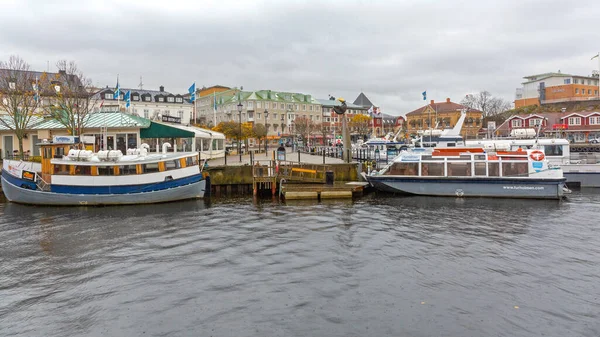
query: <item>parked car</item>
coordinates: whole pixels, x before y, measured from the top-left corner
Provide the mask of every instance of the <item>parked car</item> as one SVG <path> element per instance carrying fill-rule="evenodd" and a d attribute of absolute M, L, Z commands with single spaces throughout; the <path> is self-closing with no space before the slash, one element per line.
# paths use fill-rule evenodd
<path fill-rule="evenodd" d="M 591 138 L 589 139 L 589 143 L 591 143 L 595 144 L 600 143 L 600 137 L 595 137 L 597 138 Z"/>

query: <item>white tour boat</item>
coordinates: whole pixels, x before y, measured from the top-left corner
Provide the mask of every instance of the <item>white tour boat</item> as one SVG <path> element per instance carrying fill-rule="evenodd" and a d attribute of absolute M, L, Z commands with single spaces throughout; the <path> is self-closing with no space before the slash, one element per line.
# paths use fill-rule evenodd
<path fill-rule="evenodd" d="M 404 151 L 379 172 L 375 171 L 365 176 L 369 183 L 377 189 L 394 193 L 435 196 L 484 197 L 559 199 L 569 190 L 564 187 L 565 179 L 560 166 L 552 167 L 541 150 L 502 151 L 486 153 L 483 148 L 444 148 L 442 149 L 414 149 L 410 151 Z"/>
<path fill-rule="evenodd" d="M 78 146 L 77 142 L 62 143 L 58 142 L 45 142 L 40 144 L 41 150 L 41 163 L 28 162 L 15 160 L 4 160 L 2 171 L 2 185 L 3 191 L 9 201 L 23 204 L 46 205 L 115 205 L 156 203 L 204 197 L 206 183 L 199 164 L 197 152 L 167 152 L 170 143 L 163 144 L 163 153 L 148 153 L 148 145 L 143 143 L 139 149 L 129 149 L 125 156 L 119 150 L 92 152 L 93 151 L 74 149 Z"/>

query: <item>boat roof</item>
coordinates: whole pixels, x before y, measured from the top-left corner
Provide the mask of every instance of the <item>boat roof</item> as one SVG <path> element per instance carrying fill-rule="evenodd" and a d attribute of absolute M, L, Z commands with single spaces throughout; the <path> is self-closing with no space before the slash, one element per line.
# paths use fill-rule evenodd
<path fill-rule="evenodd" d="M 145 156 L 135 155 L 125 155 L 121 157 L 116 161 L 100 161 L 95 153 L 89 161 L 77 161 L 71 160 L 67 157 L 51 159 L 51 164 L 68 165 L 95 166 L 113 166 L 118 165 L 118 166 L 142 164 L 159 162 L 161 161 L 174 160 L 188 157 L 198 155 L 197 152 L 169 152 L 165 154 L 161 153 L 149 153 Z"/>

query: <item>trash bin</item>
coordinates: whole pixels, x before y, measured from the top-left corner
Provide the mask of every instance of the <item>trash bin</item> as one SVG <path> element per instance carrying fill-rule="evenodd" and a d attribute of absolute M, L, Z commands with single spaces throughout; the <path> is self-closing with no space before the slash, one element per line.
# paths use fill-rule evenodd
<path fill-rule="evenodd" d="M 325 176 L 326 180 L 326 184 L 329 185 L 333 185 L 334 183 L 334 172 L 332 171 L 326 171 Z"/>

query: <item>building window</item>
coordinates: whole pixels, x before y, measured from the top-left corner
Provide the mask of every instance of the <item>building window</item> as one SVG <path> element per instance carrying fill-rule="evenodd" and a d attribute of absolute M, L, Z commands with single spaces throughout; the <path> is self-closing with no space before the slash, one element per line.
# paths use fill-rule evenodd
<path fill-rule="evenodd" d="M 133 100 L 135 101 L 139 101 L 139 96 L 137 95 L 133 95 Z"/>
<path fill-rule="evenodd" d="M 310 112 L 311 111 L 313 111 L 313 107 L 311 104 L 309 107 Z"/>
<path fill-rule="evenodd" d="M 590 89 L 588 89 L 588 95 L 591 95 L 592 94 L 592 90 Z"/>
<path fill-rule="evenodd" d="M 147 102 L 151 101 L 151 97 L 150 96 L 146 96 L 145 98 L 144 96 L 144 101 L 148 101 Z"/>
<path fill-rule="evenodd" d="M 177 97 L 176 100 L 176 102 L 181 103 L 183 102 L 183 99 L 181 97 Z"/>
<path fill-rule="evenodd" d="M 579 94 L 579 90 L 577 87 L 575 90 L 575 94 Z"/>
<path fill-rule="evenodd" d="M 570 84 L 571 83 L 571 79 L 564 79 L 564 84 Z"/>
<path fill-rule="evenodd" d="M 571 125 L 581 125 L 581 118 L 579 117 L 569 117 L 568 120 L 568 124 Z"/>
<path fill-rule="evenodd" d="M 181 119 L 179 120 L 183 120 L 184 111 L 183 110 L 179 110 L 178 113 L 178 117 Z"/>
<path fill-rule="evenodd" d="M 262 108 L 262 102 L 257 102 L 256 108 L 257 107 L 258 108 Z"/>
<path fill-rule="evenodd" d="M 589 124 L 592 125 L 599 125 L 600 123 L 600 117 L 596 116 L 594 117 L 589 117 Z"/>
<path fill-rule="evenodd" d="M 574 80 L 573 78 L 573 83 L 576 84 L 580 83 L 579 82 L 579 80 L 575 78 Z"/>
<path fill-rule="evenodd" d="M 169 97 L 168 96 L 167 101 L 171 103 L 174 102 L 174 97 Z"/>
<path fill-rule="evenodd" d="M 144 116 L 144 118 L 149 118 L 149 109 L 145 109 L 143 110 Z"/>
<path fill-rule="evenodd" d="M 276 121 L 277 117 L 277 113 L 274 113 L 273 115 L 273 119 L 275 119 Z"/>
<path fill-rule="evenodd" d="M 164 110 L 163 115 L 166 116 L 170 116 L 170 111 L 168 110 Z"/>
<path fill-rule="evenodd" d="M 164 98 L 162 97 L 158 97 L 158 102 L 164 102 Z"/>
<path fill-rule="evenodd" d="M 306 107 L 305 103 L 302 107 L 302 110 L 305 111 L 306 111 Z"/>
<path fill-rule="evenodd" d="M 247 104 L 247 109 L 253 109 L 254 107 L 254 102 L 252 101 L 248 101 Z"/>
<path fill-rule="evenodd" d="M 522 120 L 520 119 L 516 119 L 511 121 L 511 124 L 513 128 L 518 127 L 522 127 Z"/>
<path fill-rule="evenodd" d="M 542 120 L 543 119 L 537 118 L 531 118 L 533 119 L 529 119 L 529 126 L 539 126 L 541 124 Z"/>
<path fill-rule="evenodd" d="M 285 108 L 285 104 L 283 103 L 280 104 L 280 109 L 284 110 Z"/>
<path fill-rule="evenodd" d="M 113 99 L 114 95 L 111 93 L 105 93 L 105 99 Z"/>

